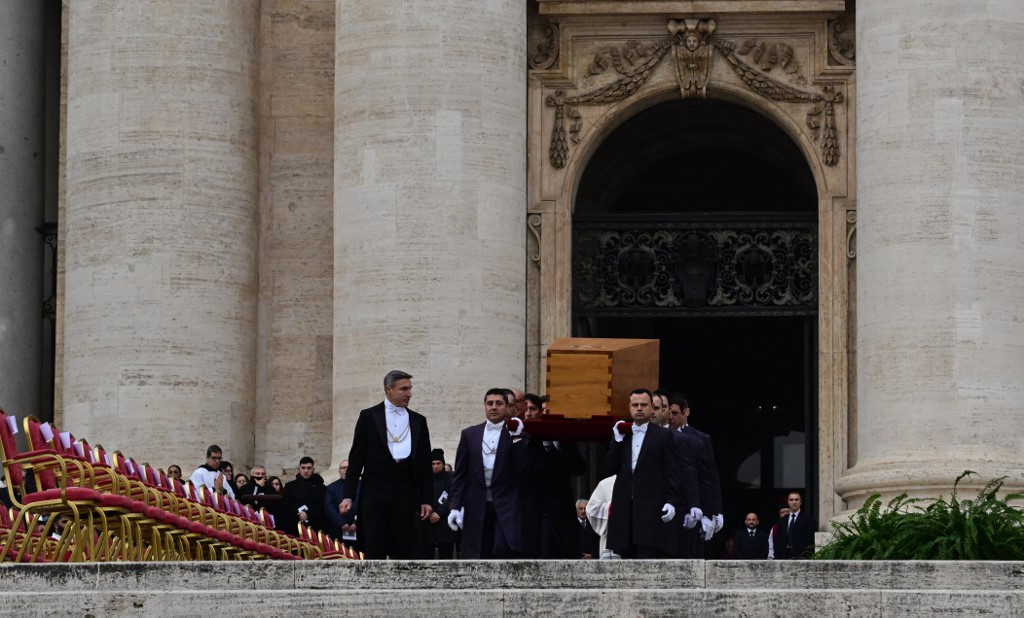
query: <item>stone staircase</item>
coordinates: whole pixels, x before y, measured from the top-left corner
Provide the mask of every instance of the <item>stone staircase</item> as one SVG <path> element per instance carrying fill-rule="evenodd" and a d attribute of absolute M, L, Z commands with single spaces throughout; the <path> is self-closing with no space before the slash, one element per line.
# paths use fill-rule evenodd
<path fill-rule="evenodd" d="M 0 614 L 16 616 L 52 615 L 73 616 L 140 615 L 179 616 L 490 616 L 506 615 L 683 616 L 723 615 L 730 616 L 894 616 L 952 614 L 963 615 L 1024 616 L 1024 562 L 614 561 L 529 561 L 379 562 L 307 562 L 195 563 L 140 563 L 25 565 L 0 564 Z"/>

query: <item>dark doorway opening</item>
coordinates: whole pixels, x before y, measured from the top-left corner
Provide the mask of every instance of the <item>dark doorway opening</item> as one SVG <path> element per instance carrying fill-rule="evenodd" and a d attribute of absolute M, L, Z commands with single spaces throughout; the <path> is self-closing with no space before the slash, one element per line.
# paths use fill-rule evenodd
<path fill-rule="evenodd" d="M 676 100 L 637 113 L 611 133 L 592 158 L 579 184 L 573 219 L 573 336 L 661 339 L 660 387 L 683 393 L 691 401 L 691 424 L 712 435 L 722 488 L 725 529 L 707 545 L 706 558 L 717 558 L 748 512 L 757 511 L 766 530 L 773 524 L 788 491 L 799 490 L 814 518 L 817 465 L 817 194 L 813 175 L 797 146 L 777 125 L 754 110 L 717 100 Z M 604 445 L 593 445 L 590 461 L 603 461 Z M 589 480 L 591 489 L 605 471 L 594 469 Z"/>

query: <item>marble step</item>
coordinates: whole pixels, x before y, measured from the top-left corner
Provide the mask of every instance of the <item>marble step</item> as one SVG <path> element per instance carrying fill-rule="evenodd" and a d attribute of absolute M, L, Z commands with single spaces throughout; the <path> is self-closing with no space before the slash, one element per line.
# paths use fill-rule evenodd
<path fill-rule="evenodd" d="M 421 616 L 563 615 L 582 612 L 602 616 L 660 615 L 931 615 L 938 614 L 1024 616 L 1024 562 L 872 562 L 620 561 L 491 561 L 423 562 L 386 562 L 129 563 L 73 565 L 0 565 L 0 615 L 206 615 L 213 609 L 239 615 L 318 615 L 331 614 Z"/>

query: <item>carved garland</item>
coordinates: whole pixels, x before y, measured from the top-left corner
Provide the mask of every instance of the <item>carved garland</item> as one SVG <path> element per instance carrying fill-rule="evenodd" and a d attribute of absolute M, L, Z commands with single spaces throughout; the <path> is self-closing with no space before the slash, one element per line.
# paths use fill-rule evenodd
<path fill-rule="evenodd" d="M 556 108 L 549 152 L 550 164 L 557 169 L 563 169 L 568 162 L 569 142 L 578 143 L 582 120 L 577 108 L 584 105 L 602 105 L 622 100 L 636 93 L 649 79 L 654 70 L 671 48 L 676 65 L 676 76 L 682 97 L 705 97 L 712 56 L 715 48 L 725 57 L 739 78 L 751 91 L 774 101 L 812 104 L 805 120 L 814 140 L 820 142 L 823 162 L 828 166 L 836 166 L 840 157 L 838 132 L 835 120 L 835 104 L 844 101 L 843 93 L 828 84 L 818 92 L 806 91 L 789 86 L 767 75 L 777 65 L 799 83 L 806 82 L 791 46 L 781 43 L 769 45 L 756 41 L 747 41 L 740 45 L 730 41 L 714 39 L 715 23 L 712 19 L 699 20 L 669 20 L 669 38 L 649 43 L 629 41 L 621 48 L 605 47 L 599 50 L 584 75 L 584 82 L 612 67 L 622 77 L 595 90 L 572 96 L 560 89 L 546 98 L 546 105 Z M 756 68 L 738 57 L 747 54 L 761 67 Z M 566 118 L 573 120 L 566 137 Z"/>

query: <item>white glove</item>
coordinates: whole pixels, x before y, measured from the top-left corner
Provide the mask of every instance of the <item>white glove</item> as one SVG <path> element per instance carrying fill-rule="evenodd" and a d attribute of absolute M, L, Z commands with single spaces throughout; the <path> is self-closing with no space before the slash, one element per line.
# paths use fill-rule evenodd
<path fill-rule="evenodd" d="M 706 517 L 701 518 L 701 523 L 703 531 L 703 537 L 705 541 L 710 541 L 715 531 L 715 523 L 710 519 Z"/>
<path fill-rule="evenodd" d="M 620 426 L 627 425 L 626 421 L 619 420 L 613 427 L 613 437 L 616 442 L 622 442 L 625 436 L 620 430 Z"/>
<path fill-rule="evenodd" d="M 661 520 L 666 523 L 670 522 L 675 517 L 676 511 L 673 505 L 667 503 L 663 505 L 662 513 Z"/>
<path fill-rule="evenodd" d="M 714 531 L 716 534 L 724 528 L 724 518 L 722 514 L 717 514 L 711 519 L 714 523 L 715 527 Z"/>
<path fill-rule="evenodd" d="M 688 513 L 683 516 L 683 524 L 685 528 L 690 529 L 694 528 L 698 520 L 695 520 L 692 515 Z"/>
<path fill-rule="evenodd" d="M 463 528 L 463 513 L 464 509 L 450 511 L 447 521 L 450 528 L 454 531 L 456 531 Z"/>
<path fill-rule="evenodd" d="M 511 418 L 506 422 L 506 426 L 509 432 L 510 436 L 515 437 L 519 437 L 523 433 L 524 425 L 522 421 L 517 418 Z M 515 428 L 513 431 L 513 425 Z"/>
<path fill-rule="evenodd" d="M 694 519 L 695 521 L 699 521 L 704 515 L 703 511 L 698 507 L 692 507 L 690 510 L 690 514 Z"/>

